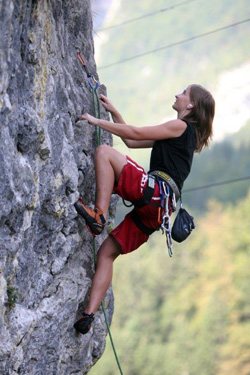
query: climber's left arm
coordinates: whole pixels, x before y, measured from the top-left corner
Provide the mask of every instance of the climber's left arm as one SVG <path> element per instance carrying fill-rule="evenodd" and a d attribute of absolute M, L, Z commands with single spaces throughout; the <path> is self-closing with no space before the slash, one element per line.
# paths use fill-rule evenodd
<path fill-rule="evenodd" d="M 106 120 L 98 119 L 86 113 L 79 118 L 87 120 L 90 124 L 101 127 L 101 128 L 110 132 L 122 138 L 139 141 L 159 140 L 163 139 L 179 137 L 185 130 L 187 126 L 185 122 L 179 119 L 169 121 L 159 125 L 151 126 L 138 127 L 131 125 L 115 123 Z"/>

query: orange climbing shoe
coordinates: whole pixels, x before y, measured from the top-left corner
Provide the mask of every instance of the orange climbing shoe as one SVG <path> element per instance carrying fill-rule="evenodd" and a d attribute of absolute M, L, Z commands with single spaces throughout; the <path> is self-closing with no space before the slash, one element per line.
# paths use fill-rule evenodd
<path fill-rule="evenodd" d="M 74 328 L 79 332 L 83 334 L 85 334 L 90 330 L 92 323 L 94 319 L 94 315 L 93 313 L 89 314 L 83 312 L 82 315 L 78 321 L 74 324 Z"/>
<path fill-rule="evenodd" d="M 93 235 L 97 235 L 101 234 L 104 228 L 106 221 L 103 215 L 103 211 L 97 208 L 93 209 L 91 209 L 84 205 L 81 198 L 79 198 L 78 202 L 75 203 L 74 206 L 77 212 L 85 219 L 87 227 Z"/>

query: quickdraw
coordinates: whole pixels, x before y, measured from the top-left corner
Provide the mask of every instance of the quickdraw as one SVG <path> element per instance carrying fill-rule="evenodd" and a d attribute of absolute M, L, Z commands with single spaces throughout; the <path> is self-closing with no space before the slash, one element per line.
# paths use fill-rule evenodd
<path fill-rule="evenodd" d="M 87 75 L 87 80 L 90 87 L 92 89 L 95 91 L 97 90 L 100 85 L 100 84 L 96 79 L 92 73 L 91 75 L 88 69 L 85 61 L 78 48 L 77 49 L 77 56 L 83 67 Z"/>
<path fill-rule="evenodd" d="M 90 74 L 83 56 L 82 56 L 78 47 L 76 47 L 77 52 L 77 56 L 79 60 L 87 75 L 87 80 L 88 84 L 91 89 L 92 95 L 93 100 L 94 112 L 95 117 L 101 118 L 101 116 L 100 101 L 98 95 L 97 90 L 100 85 L 100 84 L 96 79 L 93 74 Z M 96 140 L 98 146 L 101 142 L 101 130 L 98 126 L 97 128 L 96 135 Z"/>

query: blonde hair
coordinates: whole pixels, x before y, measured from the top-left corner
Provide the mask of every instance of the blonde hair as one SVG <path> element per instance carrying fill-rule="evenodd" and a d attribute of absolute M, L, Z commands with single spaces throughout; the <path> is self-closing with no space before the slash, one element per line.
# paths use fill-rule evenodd
<path fill-rule="evenodd" d="M 196 84 L 193 84 L 189 86 L 190 88 L 190 99 L 193 105 L 192 109 L 184 118 L 193 125 L 196 131 L 197 143 L 196 152 L 201 152 L 204 147 L 208 147 L 212 138 L 213 132 L 213 127 L 212 127 L 215 111 L 215 102 L 213 97 L 209 91 L 200 85 Z"/>

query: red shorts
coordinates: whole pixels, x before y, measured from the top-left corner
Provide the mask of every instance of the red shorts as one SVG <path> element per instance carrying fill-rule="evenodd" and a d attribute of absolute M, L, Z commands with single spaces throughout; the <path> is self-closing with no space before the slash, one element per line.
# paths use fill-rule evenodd
<path fill-rule="evenodd" d="M 148 176 L 144 169 L 127 156 L 127 163 L 123 168 L 117 185 L 114 186 L 114 192 L 126 200 L 133 202 L 140 200 L 147 185 Z M 110 234 L 112 236 L 117 240 L 121 247 L 121 253 L 126 254 L 135 250 L 148 240 L 149 235 L 144 233 L 137 227 L 132 218 L 132 211 L 126 215 L 124 219 Z M 153 229 L 157 229 L 161 226 L 158 221 L 158 207 L 150 205 L 146 205 L 141 208 L 134 208 L 142 223 L 149 228 Z M 157 182 L 151 202 L 153 202 L 160 205 L 159 187 Z"/>

